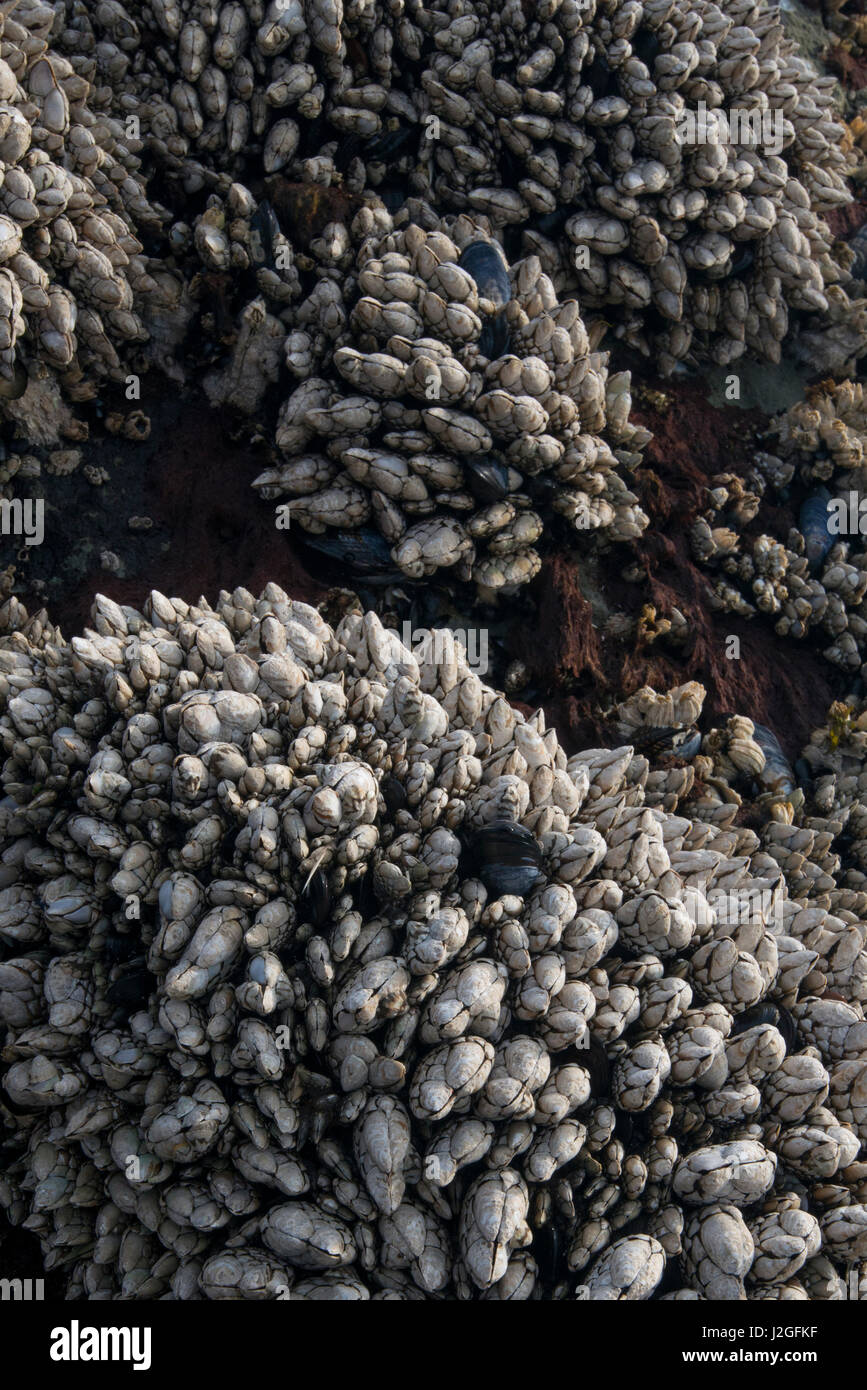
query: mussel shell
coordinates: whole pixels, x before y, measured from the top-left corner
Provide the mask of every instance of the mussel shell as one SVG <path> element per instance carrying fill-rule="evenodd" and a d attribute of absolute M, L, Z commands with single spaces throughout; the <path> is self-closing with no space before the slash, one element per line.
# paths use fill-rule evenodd
<path fill-rule="evenodd" d="M 342 172 L 346 170 L 353 159 L 361 157 L 365 146 L 365 138 L 356 133 L 349 133 L 339 142 L 333 158 L 335 167 Z"/>
<path fill-rule="evenodd" d="M 380 911 L 381 905 L 375 891 L 373 873 L 369 870 L 353 884 L 353 899 L 355 907 L 365 921 Z"/>
<path fill-rule="evenodd" d="M 595 1100 L 611 1095 L 611 1066 L 605 1047 L 597 1039 L 591 1039 L 588 1047 L 576 1050 L 576 1061 L 588 1071 L 590 1077 L 591 1095 Z"/>
<path fill-rule="evenodd" d="M 633 1113 L 618 1109 L 615 1112 L 615 1124 L 613 1137 L 619 1139 L 627 1148 L 631 1149 L 635 1133 L 636 1123 Z"/>
<path fill-rule="evenodd" d="M 831 495 L 827 488 L 821 487 L 811 492 L 802 504 L 799 513 L 799 528 L 804 536 L 806 553 L 811 574 L 816 572 L 838 537 L 830 531 L 830 520 L 828 512 L 828 504 L 831 500 Z"/>
<path fill-rule="evenodd" d="M 753 267 L 755 256 L 751 248 L 748 246 L 741 250 L 740 254 L 733 260 L 730 266 L 728 274 L 729 278 L 739 278 L 745 276 Z"/>
<path fill-rule="evenodd" d="M 413 139 L 418 140 L 420 127 L 399 124 L 395 129 L 384 131 L 366 141 L 363 148 L 365 161 L 381 161 L 397 157 L 409 146 Z"/>
<path fill-rule="evenodd" d="M 794 775 L 791 767 L 782 750 L 775 734 L 768 727 L 754 722 L 754 739 L 758 744 L 765 756 L 765 767 L 758 774 L 757 779 L 763 791 L 776 793 L 786 796 L 794 792 Z"/>
<path fill-rule="evenodd" d="M 468 244 L 463 251 L 458 262 L 459 266 L 468 272 L 475 282 L 480 295 L 494 303 L 500 309 L 504 308 L 512 296 L 512 286 L 505 258 L 497 245 L 489 241 L 477 240 Z"/>
<path fill-rule="evenodd" d="M 808 762 L 803 758 L 798 758 L 794 764 L 793 770 L 799 786 L 806 792 L 811 792 L 814 784 L 814 775 L 813 770 Z"/>
<path fill-rule="evenodd" d="M 687 760 L 694 758 L 700 751 L 703 736 L 699 730 L 693 729 L 685 731 L 683 740 L 676 744 L 675 751 L 680 758 Z"/>
<path fill-rule="evenodd" d="M 388 774 L 381 779 L 380 788 L 389 816 L 393 817 L 397 811 L 404 809 L 407 805 L 407 795 L 403 785 L 394 775 Z"/>
<path fill-rule="evenodd" d="M 791 1052 L 798 1042 L 798 1032 L 796 1023 L 790 1012 L 782 1006 L 766 1000 L 751 1007 L 736 1015 L 730 1037 L 736 1037 L 751 1028 L 765 1024 L 769 1024 L 777 1028 L 783 1037 L 786 1044 L 787 1051 Z"/>
<path fill-rule="evenodd" d="M 581 83 L 590 86 L 596 99 L 618 92 L 618 84 L 605 57 L 598 52 L 589 65 L 585 64 L 581 74 Z"/>
<path fill-rule="evenodd" d="M 411 194 L 411 190 L 404 181 L 395 179 L 382 182 L 377 188 L 378 194 L 389 213 L 393 216 L 402 208 Z"/>
<path fill-rule="evenodd" d="M 698 730 L 691 728 L 686 729 L 676 726 L 646 726 L 636 731 L 631 741 L 636 751 L 647 756 L 657 756 L 669 752 L 685 759 L 695 756 L 700 749 L 702 736 Z"/>
<path fill-rule="evenodd" d="M 129 960 L 140 945 L 138 939 L 130 933 L 121 933 L 109 932 L 102 940 L 102 951 L 105 958 L 112 963 L 121 963 Z"/>
<path fill-rule="evenodd" d="M 473 835 L 470 845 L 471 856 L 479 876 L 490 893 L 498 897 L 507 894 L 526 896 L 541 878 L 542 853 L 537 841 L 529 830 L 517 823 L 500 821 L 484 827 Z"/>
<path fill-rule="evenodd" d="M 507 353 L 510 343 L 510 334 L 505 312 L 501 310 L 498 314 L 483 316 L 483 326 L 478 342 L 479 351 L 490 360 L 494 361 Z"/>
<path fill-rule="evenodd" d="M 568 1276 L 566 1257 L 568 1242 L 556 1221 L 549 1220 L 536 1230 L 530 1251 L 538 1266 L 540 1274 L 546 1286 L 550 1287 Z"/>
<path fill-rule="evenodd" d="M 278 218 L 270 202 L 266 199 L 261 199 L 250 221 L 250 232 L 249 243 L 251 260 L 254 266 L 274 269 L 274 242 L 280 231 Z"/>
<path fill-rule="evenodd" d="M 463 463 L 465 479 L 469 490 L 474 498 L 485 505 L 504 500 L 509 494 L 509 480 L 508 469 L 491 455 L 482 455 L 476 458 L 467 457 Z"/>
<path fill-rule="evenodd" d="M 321 868 L 315 871 L 298 897 L 298 906 L 299 918 L 310 922 L 317 927 L 322 925 L 327 918 L 332 904 L 332 894 L 326 875 Z"/>
<path fill-rule="evenodd" d="M 630 40 L 633 54 L 650 69 L 652 75 L 654 61 L 662 48 L 657 34 L 650 28 L 642 25 Z"/>
<path fill-rule="evenodd" d="M 144 966 L 140 966 L 126 972 L 113 982 L 106 991 L 106 1001 L 111 1007 L 129 1014 L 146 1003 L 150 996 L 157 987 L 156 977 Z"/>
<path fill-rule="evenodd" d="M 546 236 L 553 238 L 562 232 L 566 223 L 575 212 L 575 207 L 570 204 L 564 204 L 554 210 L 539 217 L 532 224 L 535 230 Z"/>
<path fill-rule="evenodd" d="M 314 535 L 307 532 L 303 537 L 303 544 L 318 552 L 338 561 L 347 566 L 356 576 L 370 578 L 375 577 L 392 578 L 395 572 L 389 544 L 380 533 L 370 528 L 361 528 L 355 531 L 340 532 L 335 535 Z"/>
<path fill-rule="evenodd" d="M 686 1286 L 688 1282 L 684 1276 L 680 1261 L 677 1257 L 668 1257 L 665 1262 L 660 1279 L 649 1296 L 649 1301 L 661 1299 L 665 1294 L 674 1292 Z M 619 1230 L 618 1235 L 623 1234 Z"/>

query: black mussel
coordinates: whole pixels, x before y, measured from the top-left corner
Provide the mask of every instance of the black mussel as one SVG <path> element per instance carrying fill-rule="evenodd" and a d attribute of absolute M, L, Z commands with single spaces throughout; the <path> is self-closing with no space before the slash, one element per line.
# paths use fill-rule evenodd
<path fill-rule="evenodd" d="M 315 926 L 321 926 L 327 919 L 332 903 L 332 895 L 326 875 L 320 867 L 308 879 L 299 895 L 298 904 L 299 919 L 311 922 Z"/>
<path fill-rule="evenodd" d="M 532 224 L 535 230 L 548 237 L 553 238 L 557 236 L 564 230 L 566 222 L 574 215 L 576 208 L 574 204 L 566 204 L 559 207 L 552 212 L 542 215 Z"/>
<path fill-rule="evenodd" d="M 649 1296 L 650 1300 L 658 1300 L 668 1293 L 673 1293 L 687 1285 L 680 1262 L 676 1257 L 668 1257 L 665 1262 L 660 1280 Z"/>
<path fill-rule="evenodd" d="M 630 41 L 633 53 L 649 70 L 653 75 L 653 65 L 661 47 L 658 35 L 651 29 L 645 26 L 640 28 L 632 37 Z"/>
<path fill-rule="evenodd" d="M 617 1109 L 615 1113 L 614 1137 L 620 1140 L 627 1148 L 631 1147 L 635 1132 L 635 1121 L 633 1115 L 629 1112 Z"/>
<path fill-rule="evenodd" d="M 157 986 L 156 977 L 143 965 L 128 971 L 113 981 L 106 991 L 106 1002 L 113 1008 L 129 1014 L 143 1006 Z"/>
<path fill-rule="evenodd" d="M 524 484 L 524 489 L 529 495 L 537 507 L 552 507 L 559 494 L 562 485 L 549 473 L 526 477 Z"/>
<path fill-rule="evenodd" d="M 684 729 L 674 726 L 646 726 L 636 731 L 630 740 L 636 751 L 648 757 L 659 756 L 666 753 L 671 753 L 685 759 L 693 758 L 700 749 L 702 736 L 700 732 L 693 728 Z"/>
<path fill-rule="evenodd" d="M 831 500 L 831 495 L 827 488 L 819 487 L 809 494 L 802 504 L 799 513 L 799 527 L 804 537 L 806 554 L 811 574 L 815 574 L 838 537 L 831 531 L 828 505 Z"/>
<path fill-rule="evenodd" d="M 549 1287 L 568 1277 L 568 1268 L 566 1262 L 568 1243 L 556 1220 L 549 1220 L 536 1230 L 532 1243 L 531 1252 L 536 1262 L 545 1285 Z"/>
<path fill-rule="evenodd" d="M 793 793 L 795 787 L 793 771 L 781 748 L 776 735 L 766 726 L 755 723 L 753 736 L 765 755 L 765 766 L 756 776 L 762 792 L 787 797 Z"/>
<path fill-rule="evenodd" d="M 699 753 L 702 741 L 702 734 L 696 729 L 684 730 L 682 741 L 676 742 L 675 749 L 676 755 L 685 760 L 693 759 Z"/>
<path fill-rule="evenodd" d="M 469 273 L 477 285 L 479 295 L 496 306 L 496 313 L 482 316 L 483 327 L 478 346 L 485 357 L 494 360 L 507 352 L 509 344 L 509 329 L 505 314 L 505 307 L 513 296 L 508 267 L 504 255 L 496 243 L 479 240 L 470 243 L 461 254 L 459 265 Z"/>
<path fill-rule="evenodd" d="M 784 1039 L 787 1050 L 791 1052 L 796 1046 L 798 1041 L 798 1032 L 796 1023 L 791 1013 L 785 1008 L 770 1001 L 763 1001 L 736 1015 L 730 1037 L 736 1037 L 751 1028 L 766 1024 L 776 1027 Z"/>
<path fill-rule="evenodd" d="M 388 774 L 381 781 L 380 788 L 389 816 L 393 817 L 397 811 L 405 809 L 407 802 L 407 795 L 403 785 L 394 775 Z"/>
<path fill-rule="evenodd" d="M 814 775 L 813 770 L 808 762 L 803 758 L 798 758 L 794 764 L 793 770 L 799 787 L 800 787 L 806 792 L 812 791 L 814 780 Z"/>
<path fill-rule="evenodd" d="M 367 871 L 353 884 L 353 899 L 355 907 L 364 920 L 376 915 L 380 910 L 381 905 L 375 891 L 372 871 Z"/>
<path fill-rule="evenodd" d="M 606 1049 L 597 1039 L 591 1039 L 589 1047 L 581 1050 L 577 1061 L 589 1072 L 591 1089 L 591 1094 L 594 1098 L 598 1098 L 610 1095 L 611 1087 L 611 1068 Z"/>
<path fill-rule="evenodd" d="M 617 82 L 605 57 L 599 51 L 589 65 L 585 65 L 581 72 L 581 79 L 582 83 L 590 86 L 596 99 L 617 93 Z"/>
<path fill-rule="evenodd" d="M 478 344 L 479 351 L 489 360 L 494 361 L 507 353 L 510 343 L 510 334 L 505 312 L 501 310 L 497 314 L 484 317 L 482 331 L 479 337 Z"/>
<path fill-rule="evenodd" d="M 468 244 L 463 251 L 459 260 L 460 267 L 467 271 L 475 282 L 480 296 L 490 301 L 499 309 L 504 308 L 512 297 L 512 287 L 507 264 L 499 246 L 489 241 L 477 240 Z"/>
<path fill-rule="evenodd" d="M 745 275 L 752 269 L 754 262 L 754 252 L 747 246 L 742 249 L 740 253 L 731 263 L 728 274 L 730 278 L 739 278 Z"/>
<path fill-rule="evenodd" d="M 251 261 L 255 267 L 274 268 L 274 242 L 280 232 L 280 225 L 271 203 L 266 199 L 261 199 L 250 221 L 250 232 L 249 241 Z"/>
<path fill-rule="evenodd" d="M 520 824 L 502 821 L 486 826 L 474 835 L 471 842 L 471 855 L 478 875 L 490 893 L 498 897 L 508 893 L 525 897 L 541 878 L 542 852 L 533 834 Z"/>
<path fill-rule="evenodd" d="M 413 140 L 418 140 L 420 127 L 402 124 L 396 121 L 392 128 L 384 130 L 366 141 L 363 148 L 365 161 L 384 161 L 397 158 L 406 151 Z"/>
<path fill-rule="evenodd" d="M 117 964 L 128 961 L 140 946 L 138 938 L 129 933 L 108 932 L 103 939 L 102 944 L 103 953 L 106 959 L 113 964 Z"/>
<path fill-rule="evenodd" d="M 396 573 L 389 544 L 380 533 L 370 528 L 362 528 L 357 530 L 324 535 L 304 534 L 303 544 L 346 565 L 356 576 L 370 579 L 377 578 L 390 582 Z"/>
<path fill-rule="evenodd" d="M 490 454 L 474 457 L 466 455 L 463 464 L 465 477 L 469 491 L 476 500 L 486 505 L 495 502 L 504 500 L 509 494 L 509 469 Z"/>
<path fill-rule="evenodd" d="M 365 142 L 363 137 L 354 133 L 349 133 L 339 143 L 334 155 L 334 163 L 336 168 L 342 172 L 346 170 L 354 158 L 361 157 L 364 151 Z"/>
<path fill-rule="evenodd" d="M 391 180 L 378 185 L 377 192 L 389 213 L 394 216 L 405 204 L 411 192 L 405 181 L 399 180 Z"/>

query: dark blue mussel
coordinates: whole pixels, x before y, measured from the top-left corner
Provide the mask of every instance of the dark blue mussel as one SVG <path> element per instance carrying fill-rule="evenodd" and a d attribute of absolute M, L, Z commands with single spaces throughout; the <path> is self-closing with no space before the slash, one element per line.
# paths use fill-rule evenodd
<path fill-rule="evenodd" d="M 670 753 L 687 760 L 695 756 L 700 750 L 702 735 L 697 729 L 691 728 L 684 729 L 672 726 L 664 726 L 656 727 L 648 726 L 636 732 L 631 741 L 637 752 L 649 757 Z"/>
<path fill-rule="evenodd" d="M 370 528 L 362 528 L 358 530 L 324 535 L 304 534 L 303 543 L 313 549 L 346 565 L 356 576 L 370 578 L 378 576 L 390 580 L 394 577 L 395 567 L 391 557 L 391 546 L 380 533 Z"/>
<path fill-rule="evenodd" d="M 298 905 L 299 919 L 310 922 L 317 927 L 323 925 L 327 918 L 332 904 L 332 895 L 326 875 L 320 867 L 311 875 L 298 896 Z"/>
<path fill-rule="evenodd" d="M 821 487 L 811 492 L 801 505 L 799 516 L 799 527 L 805 539 L 805 546 L 810 572 L 815 574 L 838 537 L 831 531 L 828 504 L 831 500 L 831 495 L 827 488 Z"/>
<path fill-rule="evenodd" d="M 478 346 L 481 353 L 492 360 L 502 356 L 509 348 L 509 332 L 505 309 L 512 296 L 512 289 L 506 261 L 498 246 L 491 242 L 478 240 L 470 243 L 461 254 L 459 265 L 468 272 L 475 282 L 480 296 L 490 301 L 497 306 L 497 312 L 483 317 L 483 327 Z"/>
<path fill-rule="evenodd" d="M 394 775 L 388 774 L 381 779 L 380 789 L 389 815 L 393 817 L 398 811 L 406 808 L 408 799 L 404 786 Z"/>
<path fill-rule="evenodd" d="M 499 821 L 484 827 L 473 835 L 470 845 L 470 854 L 476 872 L 490 893 L 499 896 L 506 894 L 527 895 L 541 878 L 542 853 L 538 843 L 530 831 L 518 823 Z"/>
<path fill-rule="evenodd" d="M 382 161 L 400 157 L 414 139 L 418 142 L 420 126 L 406 126 L 395 120 L 392 128 L 388 128 L 367 140 L 364 145 L 364 156 L 366 161 Z"/>
<path fill-rule="evenodd" d="M 753 251 L 747 246 L 742 249 L 736 259 L 734 259 L 728 273 L 728 278 L 740 278 L 747 274 L 753 267 L 755 256 Z"/>
<path fill-rule="evenodd" d="M 806 792 L 812 792 L 814 785 L 815 776 L 822 774 L 819 772 L 814 772 L 809 763 L 803 758 L 798 758 L 794 764 L 793 769 L 797 782 L 798 786 Z"/>
<path fill-rule="evenodd" d="M 754 723 L 754 738 L 765 755 L 765 768 L 756 776 L 762 793 L 771 793 L 785 797 L 791 796 L 795 789 L 794 773 L 773 731 L 763 725 Z"/>
<path fill-rule="evenodd" d="M 252 263 L 256 268 L 265 267 L 274 270 L 274 242 L 280 231 L 280 225 L 273 207 L 266 198 L 259 202 L 250 221 L 250 231 L 249 244 Z"/>
<path fill-rule="evenodd" d="M 475 457 L 464 455 L 463 466 L 468 489 L 474 498 L 485 505 L 503 500 L 509 495 L 509 469 L 491 454 Z"/>
<path fill-rule="evenodd" d="M 106 1001 L 112 1008 L 120 1011 L 128 1016 L 143 1006 L 157 986 L 156 978 L 143 963 L 121 974 L 111 983 L 106 991 Z"/>
<path fill-rule="evenodd" d="M 544 1281 L 549 1286 L 568 1276 L 568 1268 L 566 1262 L 567 1242 L 556 1220 L 548 1220 L 535 1232 L 532 1243 L 532 1253 Z"/>
<path fill-rule="evenodd" d="M 765 1024 L 769 1024 L 777 1028 L 786 1043 L 787 1051 L 791 1052 L 798 1044 L 798 1034 L 796 1022 L 790 1012 L 782 1006 L 769 1001 L 763 1001 L 737 1014 L 729 1036 L 733 1038 L 754 1027 Z"/>
<path fill-rule="evenodd" d="M 112 964 L 127 963 L 140 947 L 139 939 L 131 933 L 108 932 L 102 940 L 102 950 L 106 960 Z"/>

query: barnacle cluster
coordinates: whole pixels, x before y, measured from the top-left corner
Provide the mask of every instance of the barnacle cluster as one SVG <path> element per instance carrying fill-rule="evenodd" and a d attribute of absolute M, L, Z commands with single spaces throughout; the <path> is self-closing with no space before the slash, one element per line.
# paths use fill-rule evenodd
<path fill-rule="evenodd" d="M 89 82 L 52 44 L 55 9 L 37 2 L 6 6 L 0 14 L 0 402 L 5 413 L 27 423 L 31 444 L 56 440 L 58 432 L 75 435 L 76 423 L 60 392 L 73 401 L 93 398 L 103 378 L 121 379 L 148 337 L 143 318 L 159 309 L 179 284 L 168 270 L 151 276 L 140 239 L 159 229 L 167 212 L 148 198 L 138 156 L 140 142 L 129 140 L 119 115 L 97 112 L 89 103 Z"/>
<path fill-rule="evenodd" d="M 621 474 L 635 467 L 650 433 L 630 423 L 629 373 L 607 374 L 608 353 L 594 352 L 575 300 L 561 303 L 535 255 L 508 267 L 499 248 L 479 223 L 464 216 L 434 221 L 430 231 L 414 222 L 379 236 L 379 224 L 392 218 L 364 210 L 353 220 L 353 232 L 369 231 L 356 255 L 357 287 L 348 301 L 331 278 L 321 280 L 295 316 L 303 325 L 285 339 L 286 362 L 301 382 L 280 409 L 276 438 L 280 458 L 253 483 L 265 499 L 289 498 L 289 515 L 311 533 L 366 526 L 370 520 L 392 548 L 385 561 L 416 580 L 446 568 L 487 596 L 514 590 L 537 574 L 541 562 L 534 545 L 552 511 L 581 532 L 601 531 L 609 542 L 638 538 L 649 522 Z M 339 264 L 353 249 L 342 227 L 332 226 L 316 253 Z M 239 375 L 227 373 L 229 390 L 236 391 Z M 270 334 L 267 316 L 260 321 L 260 335 Z"/>
<path fill-rule="evenodd" d="M 469 670 L 462 648 L 443 630 L 414 655 L 370 613 L 350 612 L 336 629 L 272 584 L 257 599 L 242 588 L 193 605 L 153 592 L 141 612 L 97 597 L 91 629 L 70 641 L 12 597 L 0 608 L 0 733 L 3 743 L 0 876 L 3 1204 L 10 1219 L 34 1233 L 72 1298 L 474 1299 L 603 1298 L 837 1299 L 867 1259 L 867 1063 L 865 895 L 804 870 L 818 838 L 772 820 L 759 836 L 713 799 L 713 766 L 758 769 L 749 720 L 709 742 L 701 779 L 667 755 L 656 767 L 630 743 L 566 756 L 539 713 L 526 718 Z M 663 696 L 642 690 L 615 713 L 621 725 L 660 739 L 699 718 L 704 691 L 692 684 Z"/>
<path fill-rule="evenodd" d="M 864 832 L 867 827 L 867 777 L 864 770 L 865 749 L 867 744 L 867 713 L 863 700 L 851 696 L 830 706 L 826 724 L 815 730 L 803 752 L 803 760 L 809 775 L 808 809 L 813 817 L 804 824 L 814 827 L 821 834 L 831 834 L 845 855 L 845 869 L 836 876 L 854 894 L 862 896 L 867 888 L 867 846 L 864 842 Z"/>
<path fill-rule="evenodd" d="M 523 254 L 538 254 L 559 295 L 578 293 L 583 306 L 609 308 L 625 339 L 669 370 L 692 351 L 729 363 L 748 349 L 776 361 L 792 315 L 820 315 L 850 305 L 823 214 L 851 200 L 845 177 L 856 161 L 831 110 L 829 77 L 820 77 L 785 36 L 777 7 L 748 0 L 628 0 L 561 0 L 534 7 L 485 0 L 428 8 L 419 3 L 344 5 L 331 0 L 253 0 L 249 3 L 101 0 L 94 7 L 70 0 L 58 7 L 57 39 L 76 71 L 87 74 L 105 111 L 135 113 L 148 149 L 181 195 L 226 191 L 233 180 L 256 188 L 268 174 L 364 196 L 376 192 L 395 210 L 412 194 L 439 210 L 483 214 Z M 227 224 L 214 225 L 206 211 L 194 239 L 227 246 Z M 180 195 L 177 246 L 192 236 Z"/>
<path fill-rule="evenodd" d="M 708 509 L 697 519 L 689 533 L 694 556 L 720 573 L 707 595 L 711 606 L 751 617 L 758 611 L 774 616 L 776 633 L 802 640 L 811 631 L 832 638 L 823 655 L 845 671 L 857 675 L 863 668 L 867 630 L 867 550 L 862 539 L 867 533 L 867 491 L 864 484 L 867 437 L 867 403 L 861 382 L 823 382 L 772 423 L 768 437 L 776 452 L 759 452 L 746 479 L 730 474 L 715 477 L 707 493 Z M 800 498 L 798 525 L 782 540 L 768 534 L 744 536 L 739 528 L 757 517 L 766 490 L 769 498 L 782 492 Z"/>

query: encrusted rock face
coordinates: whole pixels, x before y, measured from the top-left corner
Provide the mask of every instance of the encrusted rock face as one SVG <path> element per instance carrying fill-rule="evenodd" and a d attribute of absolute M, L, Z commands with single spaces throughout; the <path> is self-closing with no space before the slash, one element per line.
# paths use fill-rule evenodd
<path fill-rule="evenodd" d="M 806 397 L 774 420 L 766 436 L 776 452 L 759 452 L 746 480 L 730 473 L 716 477 L 707 492 L 708 510 L 695 522 L 690 537 L 694 556 L 718 574 L 708 591 L 710 606 L 744 616 L 769 615 L 779 636 L 801 640 L 812 634 L 832 639 L 822 654 L 833 664 L 854 675 L 865 670 L 867 623 L 867 555 L 863 537 L 867 533 L 865 473 L 867 434 L 867 404 L 862 383 L 848 380 L 837 383 L 825 382 L 808 390 Z M 736 528 L 759 515 L 763 497 L 784 491 L 798 495 L 798 525 L 783 538 L 765 534 L 745 539 Z M 716 524 L 724 517 L 729 525 Z"/>
<path fill-rule="evenodd" d="M 445 567 L 460 579 L 472 579 L 485 596 L 513 591 L 537 574 L 541 562 L 533 543 L 542 535 L 543 517 L 560 516 L 582 533 L 597 531 L 608 541 L 635 539 L 649 522 L 623 478 L 638 462 L 650 433 L 629 423 L 629 373 L 607 374 L 608 353 L 594 352 L 575 300 L 561 303 L 535 255 L 508 267 L 486 224 L 466 217 L 442 219 L 429 231 L 415 223 L 376 237 L 377 217 L 365 210 L 352 223 L 356 273 L 343 282 L 323 279 L 294 316 L 303 325 L 285 340 L 286 365 L 302 381 L 282 407 L 275 438 L 283 460 L 258 476 L 254 485 L 265 499 L 289 498 L 288 513 L 310 533 L 374 526 L 391 547 L 390 562 L 410 578 L 422 579 Z"/>
<path fill-rule="evenodd" d="M 69 0 L 59 7 L 58 40 L 78 71 L 97 81 L 103 109 L 118 114 L 118 91 L 133 92 L 147 145 L 180 192 L 193 193 L 276 174 L 357 197 L 378 189 L 387 207 L 398 207 L 408 194 L 439 210 L 481 214 L 539 258 L 562 298 L 577 291 L 583 305 L 612 311 L 626 340 L 669 370 L 692 351 L 729 363 L 748 349 L 776 361 L 793 313 L 807 317 L 810 332 L 847 311 L 847 266 L 835 261 L 824 213 L 850 200 L 844 176 L 855 161 L 830 110 L 831 77 L 820 78 L 786 38 L 776 8 L 746 0 L 720 8 L 711 0 L 563 0 L 540 8 L 475 0 L 452 13 L 416 3 L 343 5 L 327 0 L 287 0 L 188 7 L 175 3 L 104 3 L 91 8 Z M 231 225 L 219 212 L 194 228 L 196 249 L 214 269 L 230 265 Z M 177 230 L 178 245 L 194 235 L 184 220 Z"/>
<path fill-rule="evenodd" d="M 11 599 L 0 610 L 0 730 L 4 750 L 0 866 L 3 1207 L 41 1241 L 47 1268 L 63 1270 L 70 1297 L 421 1299 L 642 1298 L 837 1298 L 848 1267 L 867 1258 L 867 1168 L 858 1159 L 865 1123 L 867 952 L 862 928 L 803 854 L 739 826 L 675 764 L 655 769 L 629 745 L 566 756 L 539 713 L 528 719 L 478 680 L 445 632 L 440 649 L 417 660 L 373 615 L 350 614 L 336 630 L 272 584 L 256 599 L 243 589 L 192 605 L 153 592 L 142 613 L 98 597 L 91 628 L 71 641 Z M 703 690 L 693 684 L 664 696 L 645 690 L 619 710 L 623 724 L 655 728 L 699 717 Z M 742 720 L 719 756 L 750 761 L 751 737 Z"/>
<path fill-rule="evenodd" d="M 55 439 L 60 423 L 69 428 L 72 415 L 63 408 L 57 382 L 72 401 L 94 397 L 103 378 L 121 379 L 148 336 L 143 319 L 181 293 L 181 281 L 166 271 L 156 279 L 150 274 L 139 235 L 151 235 L 169 214 L 149 201 L 140 168 L 142 143 L 123 122 L 121 111 L 98 115 L 90 104 L 91 84 L 76 64 L 58 51 L 52 39 L 57 9 L 37 2 L 6 9 L 0 19 L 0 175 L 0 403 L 29 428 L 32 442 Z"/>

